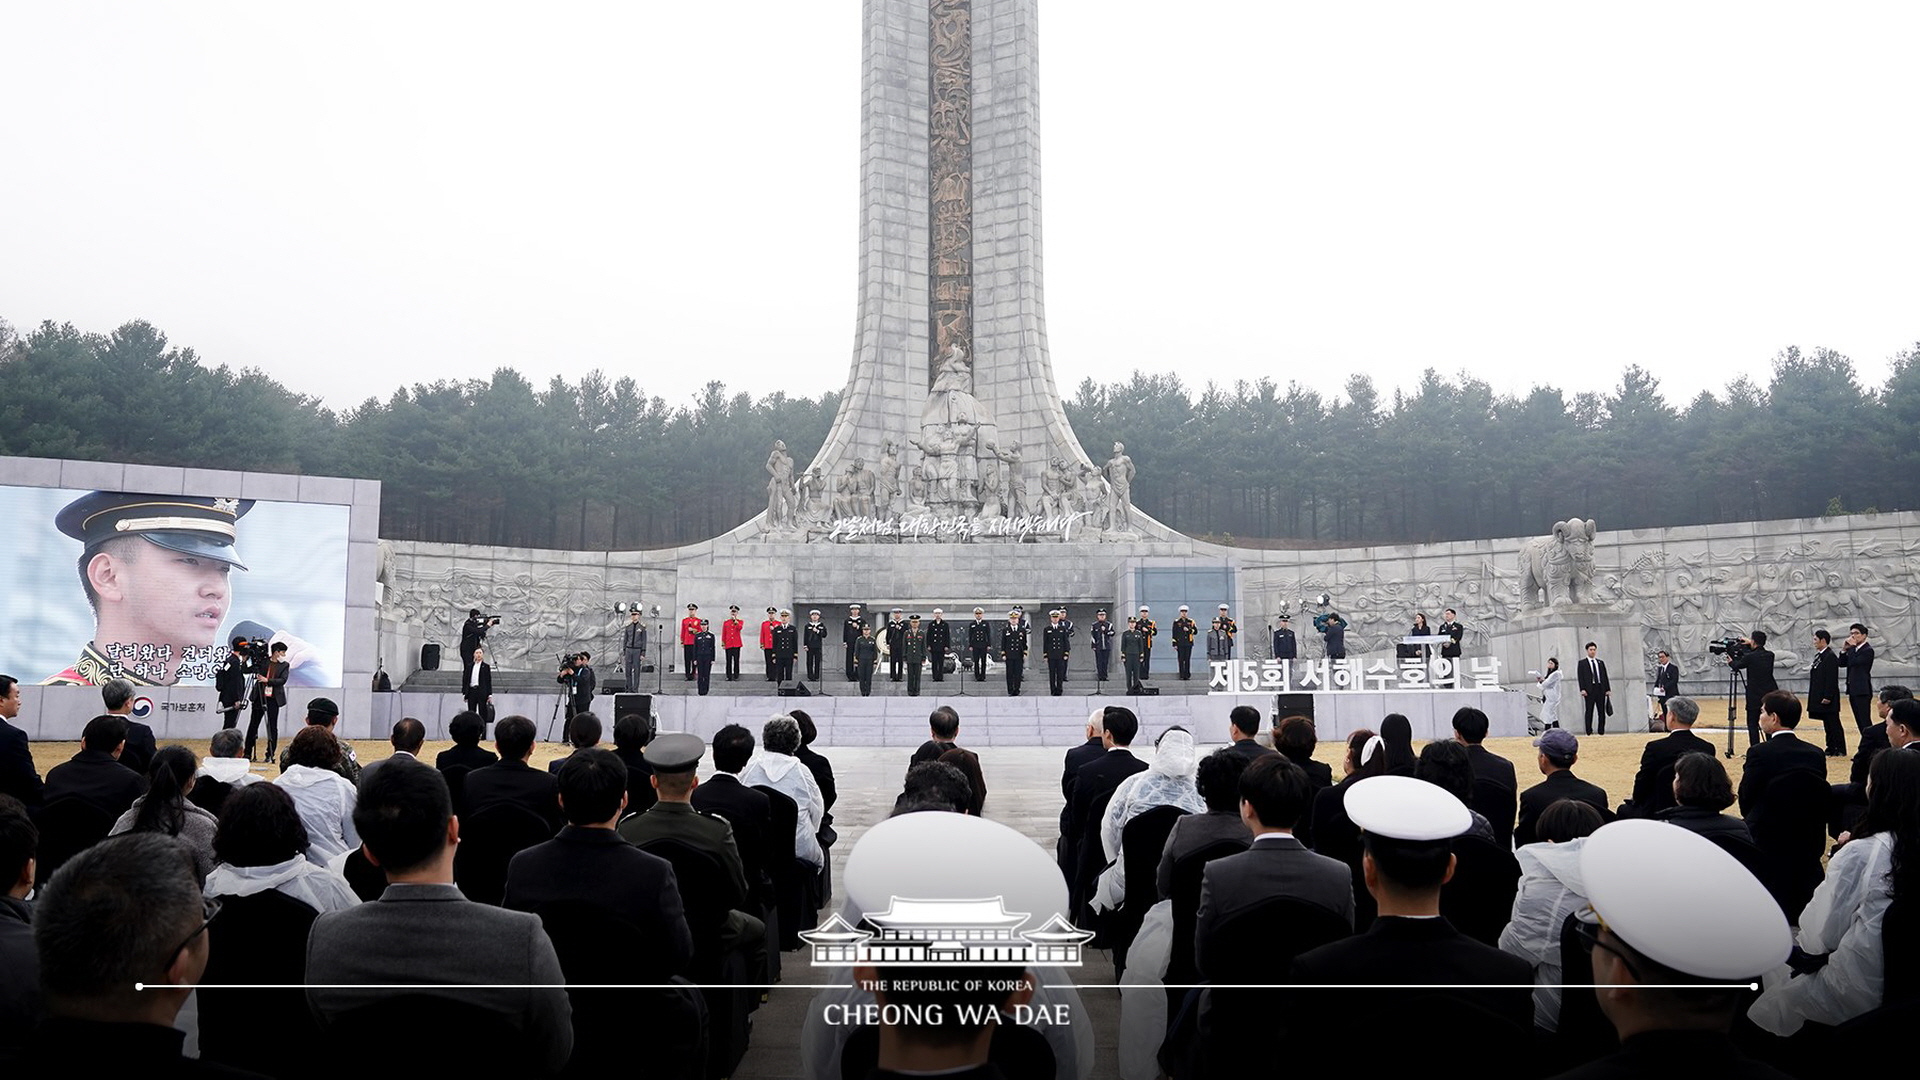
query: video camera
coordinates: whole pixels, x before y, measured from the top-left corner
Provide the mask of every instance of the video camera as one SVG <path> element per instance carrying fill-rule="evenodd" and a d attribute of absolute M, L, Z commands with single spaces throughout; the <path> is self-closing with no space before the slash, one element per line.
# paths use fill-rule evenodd
<path fill-rule="evenodd" d="M 1726 655 L 1731 661 L 1740 659 L 1752 651 L 1753 647 L 1745 638 L 1729 636 L 1707 642 L 1710 653 L 1717 655 Z"/>

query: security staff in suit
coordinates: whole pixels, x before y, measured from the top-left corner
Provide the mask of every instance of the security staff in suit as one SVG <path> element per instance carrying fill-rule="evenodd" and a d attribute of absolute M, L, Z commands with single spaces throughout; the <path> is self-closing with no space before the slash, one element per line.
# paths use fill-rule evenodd
<path fill-rule="evenodd" d="M 244 650 L 248 644 L 245 637 L 235 637 L 232 642 L 229 655 L 224 659 L 215 676 L 215 688 L 223 718 L 222 729 L 236 728 L 243 703 L 247 700 L 247 678 L 254 666 Z"/>
<path fill-rule="evenodd" d="M 1586 735 L 1595 735 L 1594 720 L 1599 717 L 1599 734 L 1604 735 L 1607 715 L 1611 713 L 1610 682 L 1605 662 L 1597 658 L 1597 643 L 1589 641 L 1585 646 L 1586 656 L 1579 662 L 1578 683 L 1584 704 L 1583 715 Z"/>
<path fill-rule="evenodd" d="M 791 611 L 783 609 L 777 613 L 777 621 L 770 631 L 772 670 L 773 678 L 780 683 L 793 679 L 794 662 L 799 648 L 799 630 L 791 622 Z"/>
<path fill-rule="evenodd" d="M 1730 668 L 1746 672 L 1746 703 L 1751 745 L 1759 743 L 1761 738 L 1760 716 L 1762 703 L 1766 695 L 1778 689 L 1773 670 L 1775 661 L 1775 655 L 1765 647 L 1768 639 L 1765 631 L 1755 630 L 1743 641 L 1748 647 L 1747 651 L 1737 658 L 1729 652 L 1727 660 Z"/>
<path fill-rule="evenodd" d="M 251 692 L 251 714 L 245 748 L 247 759 L 252 762 L 256 737 L 263 717 L 266 722 L 267 736 L 266 761 L 274 760 L 278 737 L 278 714 L 284 701 L 285 685 L 288 677 L 287 648 L 285 642 L 276 642 L 271 646 L 268 660 L 256 677 Z"/>
<path fill-rule="evenodd" d="M 908 696 L 920 696 L 921 670 L 927 658 L 926 634 L 922 628 L 920 616 L 916 613 L 910 616 L 901 636 L 901 653 L 900 660 L 904 665 Z"/>
<path fill-rule="evenodd" d="M 1109 621 L 1106 609 L 1098 609 L 1095 614 L 1095 620 L 1090 629 L 1090 647 L 1094 657 L 1096 668 L 1096 681 L 1101 684 L 1108 679 L 1112 648 L 1116 634 L 1115 626 Z"/>
<path fill-rule="evenodd" d="M 857 643 L 862 639 L 868 624 L 862 616 L 862 609 L 859 604 L 850 605 L 848 615 L 844 621 L 842 634 L 848 682 L 859 680 L 856 652 Z"/>
<path fill-rule="evenodd" d="M 1278 623 L 1272 634 L 1272 658 L 1290 660 L 1298 657 L 1298 645 L 1295 633 L 1291 628 L 1289 615 L 1280 615 Z"/>
<path fill-rule="evenodd" d="M 821 613 L 817 608 L 809 611 L 809 621 L 802 629 L 802 640 L 806 658 L 806 677 L 816 683 L 822 678 L 824 645 L 827 635 L 827 629 L 822 619 Z"/>
<path fill-rule="evenodd" d="M 1782 776 L 1795 771 L 1816 772 L 1823 780 L 1826 773 L 1825 755 L 1814 745 L 1799 739 L 1795 731 L 1802 715 L 1802 705 L 1791 693 L 1775 690 L 1762 700 L 1761 724 L 1767 738 L 1748 749 L 1737 794 L 1740 813 L 1757 839 L 1770 827 L 1778 823 L 1768 820 L 1770 808 L 1765 794 L 1769 785 Z"/>
<path fill-rule="evenodd" d="M 485 651 L 483 647 L 474 651 L 474 663 L 463 688 L 463 696 L 469 710 L 479 715 L 484 724 L 493 720 L 491 674 L 491 665 L 486 659 Z"/>
<path fill-rule="evenodd" d="M 686 607 L 688 614 L 680 623 L 680 639 L 683 650 L 683 670 L 687 681 L 694 681 L 696 663 L 695 650 L 696 638 L 705 623 L 698 615 L 698 605 L 689 603 Z"/>
<path fill-rule="evenodd" d="M 1001 658 L 1006 671 L 1007 692 L 1010 697 L 1019 695 L 1023 671 L 1024 659 L 1027 649 L 1027 639 L 1020 622 L 1020 614 L 1015 611 L 1009 613 L 1008 622 L 1001 632 L 1000 639 Z"/>
<path fill-rule="evenodd" d="M 1150 677 L 1150 658 L 1154 640 L 1157 634 L 1157 624 L 1151 619 L 1148 605 L 1142 605 L 1135 621 L 1135 628 L 1141 636 L 1141 648 L 1139 660 L 1139 679 L 1144 681 Z"/>
<path fill-rule="evenodd" d="M 967 645 L 971 656 L 974 682 L 984 681 L 988 658 L 993 642 L 993 626 L 984 619 L 984 608 L 975 607 L 973 621 L 968 625 L 966 633 Z"/>
<path fill-rule="evenodd" d="M 1618 809 L 1620 817 L 1652 817 L 1677 804 L 1673 793 L 1674 765 L 1683 754 L 1697 752 L 1713 755 L 1713 748 L 1709 742 L 1694 734 L 1691 729 L 1699 713 L 1699 705 L 1690 698 L 1675 696 L 1667 699 L 1665 706 L 1668 733 L 1665 737 L 1652 740 L 1644 748 L 1629 800 Z"/>
<path fill-rule="evenodd" d="M 884 637 L 889 659 L 889 681 L 902 681 L 904 677 L 905 662 L 904 657 L 906 627 L 901 609 L 895 608 L 891 612 L 884 630 Z"/>
<path fill-rule="evenodd" d="M 1042 650 L 1048 661 L 1050 695 L 1061 696 L 1066 681 L 1071 632 L 1063 622 L 1060 611 L 1056 610 L 1050 613 L 1050 621 L 1042 635 Z"/>
<path fill-rule="evenodd" d="M 703 696 L 708 694 L 710 689 L 711 671 L 716 659 L 716 642 L 707 620 L 700 620 L 695 634 L 692 648 L 693 662 L 698 694 Z"/>
<path fill-rule="evenodd" d="M 932 612 L 932 619 L 925 628 L 927 652 L 931 665 L 932 680 L 937 682 L 944 680 L 944 670 L 946 658 L 952 647 L 951 625 L 945 621 L 942 609 L 936 607 Z"/>
<path fill-rule="evenodd" d="M 1653 676 L 1653 694 L 1664 715 L 1668 700 L 1678 696 L 1678 683 L 1679 673 L 1667 650 L 1660 650 L 1657 654 L 1657 662 Z"/>
<path fill-rule="evenodd" d="M 730 605 L 729 616 L 722 624 L 719 644 L 725 654 L 725 677 L 727 681 L 738 681 L 740 674 L 740 655 L 743 645 L 744 620 L 740 618 L 738 605 Z"/>
<path fill-rule="evenodd" d="M 1872 724 L 1874 694 L 1871 677 L 1874 650 L 1868 639 L 1868 630 L 1862 623 L 1851 623 L 1846 645 L 1837 658 L 1839 665 L 1847 669 L 1845 691 L 1848 697 L 1857 726 L 1863 734 Z"/>
<path fill-rule="evenodd" d="M 1462 642 L 1465 631 L 1464 626 L 1458 622 L 1456 610 L 1448 608 L 1443 611 L 1443 620 L 1434 632 L 1448 636 L 1452 640 L 1441 646 L 1441 657 L 1458 660 L 1462 655 Z"/>
<path fill-rule="evenodd" d="M 1802 705 L 1791 693 L 1775 690 L 1763 698 L 1760 721 L 1765 740 L 1749 748 L 1737 794 L 1739 808 L 1757 846 L 1770 857 L 1779 876 L 1776 880 L 1788 918 L 1796 921 L 1824 875 L 1822 860 L 1831 808 L 1831 788 L 1826 782 L 1826 757 L 1817 746 L 1800 740 L 1794 732 L 1802 715 Z M 1782 781 L 1796 773 L 1809 792 L 1820 791 L 1820 802 L 1782 797 L 1777 790 Z"/>
<path fill-rule="evenodd" d="M 1120 636 L 1123 667 L 1126 679 L 1126 692 L 1132 694 L 1140 690 L 1141 668 L 1144 653 L 1144 639 L 1138 629 L 1138 617 L 1128 617 L 1126 629 Z"/>
<path fill-rule="evenodd" d="M 1826 756 L 1843 757 L 1847 755 L 1845 735 L 1840 716 L 1839 662 L 1831 647 L 1830 633 L 1824 629 L 1817 629 L 1813 636 L 1814 655 L 1809 674 L 1809 688 L 1806 703 L 1807 716 L 1823 721 L 1825 740 Z"/>
<path fill-rule="evenodd" d="M 696 735 L 673 733 L 657 737 L 647 746 L 647 757 L 655 772 L 651 780 L 660 800 L 645 813 L 628 817 L 617 826 L 619 835 L 643 850 L 651 840 L 672 839 L 705 853 L 720 862 L 728 889 L 717 901 L 729 909 L 718 929 L 718 947 L 741 952 L 747 960 L 749 981 L 761 982 L 767 975 L 765 922 L 744 910 L 752 901 L 742 862 L 728 821 L 698 812 L 690 802 L 699 785 L 695 771 L 706 746 Z M 700 952 L 700 942 L 695 941 L 695 952 Z"/>
<path fill-rule="evenodd" d="M 858 684 L 862 696 L 870 696 L 874 674 L 878 660 L 878 641 L 873 637 L 873 627 L 862 625 L 860 638 L 853 644 Z"/>
<path fill-rule="evenodd" d="M 1180 605 L 1178 616 L 1171 626 L 1171 639 L 1176 652 L 1178 676 L 1179 680 L 1189 680 L 1191 675 L 1191 658 L 1198 625 L 1189 615 L 1188 605 Z"/>

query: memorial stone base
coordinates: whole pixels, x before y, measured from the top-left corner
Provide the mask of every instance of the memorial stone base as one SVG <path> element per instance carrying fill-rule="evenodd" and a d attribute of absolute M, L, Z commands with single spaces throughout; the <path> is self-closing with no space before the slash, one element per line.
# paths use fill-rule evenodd
<path fill-rule="evenodd" d="M 1595 642 L 1597 656 L 1607 667 L 1614 713 L 1607 721 L 1608 733 L 1641 732 L 1648 730 L 1647 675 L 1653 665 L 1642 623 L 1636 614 L 1601 605 L 1566 604 L 1517 615 L 1490 642 L 1492 652 L 1500 661 L 1504 679 L 1510 684 L 1521 685 L 1533 682 L 1527 671 L 1544 673 L 1548 657 L 1558 657 L 1561 673 L 1560 724 L 1577 735 L 1582 732 L 1583 707 L 1578 684 L 1580 663 L 1586 658 L 1585 643 Z"/>

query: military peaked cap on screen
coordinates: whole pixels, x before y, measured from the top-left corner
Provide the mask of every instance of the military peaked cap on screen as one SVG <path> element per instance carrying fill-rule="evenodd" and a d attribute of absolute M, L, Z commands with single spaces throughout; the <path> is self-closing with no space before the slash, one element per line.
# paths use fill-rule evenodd
<path fill-rule="evenodd" d="M 254 501 L 215 497 L 150 495 L 95 491 L 76 500 L 60 510 L 54 522 L 59 531 L 81 542 L 89 553 L 108 540 L 124 536 L 140 536 L 156 546 L 184 554 L 216 560 L 246 571 L 235 550 L 236 521 L 252 509 Z"/>
<path fill-rule="evenodd" d="M 682 733 L 671 733 L 658 736 L 647 745 L 643 752 L 646 760 L 656 772 L 676 773 L 694 771 L 705 751 L 705 744 L 698 736 Z"/>

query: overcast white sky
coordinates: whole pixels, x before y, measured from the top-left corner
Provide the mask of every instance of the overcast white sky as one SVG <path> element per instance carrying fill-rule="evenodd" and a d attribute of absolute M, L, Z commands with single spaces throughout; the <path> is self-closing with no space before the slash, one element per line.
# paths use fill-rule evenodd
<path fill-rule="evenodd" d="M 1357 369 L 1385 388 L 1413 385 L 1423 367 L 1472 372 L 1502 389 L 1606 389 L 1630 361 L 1652 369 L 1676 404 L 1747 371 L 1763 380 L 1779 348 L 1824 345 L 1851 355 L 1867 384 L 1883 382 L 1891 356 L 1920 340 L 1920 103 L 1912 82 L 1920 3 L 1342 4 L 1041 0 L 1047 329 L 1059 388 L 1141 371 L 1177 371 L 1193 386 L 1266 374 L 1333 392 Z M 509 364 L 540 382 L 601 367 L 677 404 L 715 377 L 737 390 L 815 395 L 844 385 L 855 329 L 860 0 L 532 4 L 59 2 L 0 0 L 0 315 L 24 332 L 46 318 L 100 331 L 143 317 L 210 363 L 262 367 L 291 387 L 345 407 L 404 383 L 481 376 Z"/>

